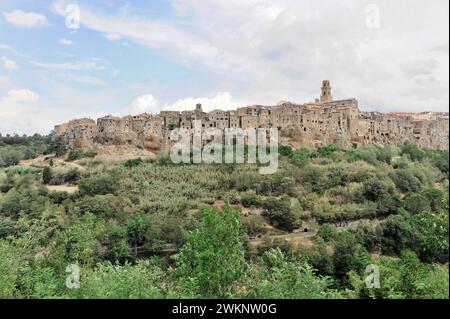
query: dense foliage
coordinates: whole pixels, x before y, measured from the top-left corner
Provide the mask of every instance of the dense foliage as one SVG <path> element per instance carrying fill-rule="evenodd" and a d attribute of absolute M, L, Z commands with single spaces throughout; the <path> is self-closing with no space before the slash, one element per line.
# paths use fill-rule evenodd
<path fill-rule="evenodd" d="M 281 147 L 279 169 L 274 175 L 259 175 L 257 165 L 174 165 L 163 153 L 154 158 L 138 158 L 125 161 L 109 161 L 90 153 L 70 151 L 64 161 L 57 158 L 66 152 L 61 141 L 38 136 L 20 137 L 0 137 L 0 185 L 0 298 L 353 298 L 448 298 L 448 177 L 448 152 L 422 149 L 409 145 L 398 148 L 370 146 L 345 149 L 333 145 L 315 150 Z M 365 269 L 372 263 L 380 268 L 381 289 L 365 289 Z M 66 266 L 76 264 L 80 269 L 80 288 L 66 288 Z M 22 159 L 33 158 L 45 152 L 44 165 L 17 165 Z M 22 153 L 13 161 L 4 161 L 10 154 L 28 148 L 35 153 L 27 157 Z"/>

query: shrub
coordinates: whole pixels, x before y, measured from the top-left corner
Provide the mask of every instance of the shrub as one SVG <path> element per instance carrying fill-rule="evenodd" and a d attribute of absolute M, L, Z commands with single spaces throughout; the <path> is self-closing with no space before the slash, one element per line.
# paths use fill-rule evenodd
<path fill-rule="evenodd" d="M 302 167 L 310 163 L 311 152 L 306 148 L 303 147 L 299 149 L 294 151 L 292 155 L 292 159 L 293 163 L 297 165 Z"/>
<path fill-rule="evenodd" d="M 400 199 L 394 187 L 385 181 L 373 178 L 372 178 L 364 183 L 363 190 L 363 195 L 367 200 L 372 201 L 377 203 L 377 207 L 378 213 L 384 215 L 397 213 L 401 205 Z"/>
<path fill-rule="evenodd" d="M 433 188 L 429 188 L 421 192 L 422 195 L 429 201 L 430 207 L 433 212 L 440 212 L 444 206 L 445 196 L 443 192 L 437 189 Z"/>
<path fill-rule="evenodd" d="M 108 175 L 99 175 L 101 176 L 96 176 L 83 179 L 78 182 L 80 195 L 84 196 L 86 195 L 90 196 L 111 194 L 115 193 L 116 189 L 116 182 L 114 178 Z"/>
<path fill-rule="evenodd" d="M 260 206 L 261 202 L 260 198 L 255 194 L 249 193 L 247 193 L 241 196 L 241 202 L 244 207 Z"/>
<path fill-rule="evenodd" d="M 69 183 L 73 183 L 77 181 L 80 177 L 81 175 L 78 169 L 76 168 L 70 168 L 67 173 L 65 178 L 65 182 Z"/>
<path fill-rule="evenodd" d="M 320 156 L 324 157 L 328 157 L 329 156 L 335 152 L 340 151 L 342 151 L 342 148 L 336 145 L 330 145 L 328 146 L 322 147 L 317 150 L 317 152 Z"/>
<path fill-rule="evenodd" d="M 265 222 L 263 218 L 259 215 L 255 214 L 252 214 L 248 216 L 241 217 L 242 223 L 247 229 L 247 231 L 248 235 L 253 236 L 265 233 Z"/>
<path fill-rule="evenodd" d="M 130 168 L 138 166 L 142 164 L 143 162 L 142 158 L 138 158 L 134 159 L 130 159 L 125 162 L 124 165 L 126 168 Z"/>
<path fill-rule="evenodd" d="M 391 179 L 395 184 L 399 191 L 403 193 L 412 192 L 416 192 L 420 190 L 421 188 L 421 184 L 420 180 L 409 171 L 405 169 L 398 169 L 389 175 Z"/>
<path fill-rule="evenodd" d="M 49 191 L 48 196 L 53 203 L 59 205 L 65 200 L 68 198 L 68 194 L 67 192 L 63 192 L 57 191 L 59 192 L 50 192 Z"/>
<path fill-rule="evenodd" d="M 278 228 L 288 231 L 292 231 L 296 226 L 295 221 L 295 217 L 290 208 L 290 201 L 286 199 L 282 199 L 278 200 L 275 198 L 268 198 L 263 205 L 264 210 L 262 215 L 269 223 Z"/>
<path fill-rule="evenodd" d="M 403 155 L 407 155 L 411 160 L 415 161 L 419 161 L 423 160 L 426 156 L 426 153 L 422 150 L 416 145 L 412 144 L 405 144 L 400 147 L 400 154 Z"/>
<path fill-rule="evenodd" d="M 97 153 L 89 151 L 77 150 L 70 150 L 68 155 L 67 157 L 67 161 L 73 161 L 78 160 L 84 158 L 94 158 L 97 154 Z"/>
<path fill-rule="evenodd" d="M 89 213 L 93 214 L 100 217 L 111 217 L 120 215 L 120 209 L 116 206 L 118 205 L 117 200 L 114 196 L 110 195 L 97 195 L 92 197 L 85 197 L 79 200 L 75 204 L 75 208 L 79 213 L 83 215 Z"/>
<path fill-rule="evenodd" d="M 429 199 L 425 196 L 419 193 L 414 193 L 406 196 L 403 201 L 404 202 L 404 206 L 407 211 L 413 214 L 417 214 L 426 211 L 430 211 L 431 209 L 430 203 Z"/>
<path fill-rule="evenodd" d="M 320 226 L 318 232 L 317 231 L 317 236 L 322 238 L 327 242 L 329 241 L 333 241 L 337 238 L 338 234 L 337 230 L 332 226 L 329 224 L 324 224 Z"/>
<path fill-rule="evenodd" d="M 285 156 L 292 156 L 293 152 L 292 147 L 288 146 L 281 145 L 280 147 L 279 145 L 278 151 L 280 155 Z"/>
<path fill-rule="evenodd" d="M 44 184 L 49 184 L 52 179 L 53 176 L 51 168 L 48 166 L 43 169 L 42 178 Z"/>

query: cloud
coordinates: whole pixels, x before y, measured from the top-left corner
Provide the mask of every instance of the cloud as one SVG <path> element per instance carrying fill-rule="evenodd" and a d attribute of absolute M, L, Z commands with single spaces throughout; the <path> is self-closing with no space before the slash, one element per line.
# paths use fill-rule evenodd
<path fill-rule="evenodd" d="M 14 70 L 18 69 L 16 62 L 12 60 L 7 57 L 3 56 L 2 58 L 1 56 L 1 60 L 4 68 L 8 70 Z"/>
<path fill-rule="evenodd" d="M 109 33 L 105 35 L 108 40 L 112 41 L 116 41 L 121 39 L 122 38 L 119 34 L 115 33 Z"/>
<path fill-rule="evenodd" d="M 180 111 L 189 110 L 193 110 L 198 103 L 202 104 L 202 109 L 207 112 L 214 110 L 214 109 L 231 110 L 247 105 L 247 103 L 234 101 L 232 96 L 230 92 L 220 92 L 210 97 L 189 97 L 180 99 L 169 105 L 163 107 L 164 110 L 175 110 Z"/>
<path fill-rule="evenodd" d="M 73 41 L 69 39 L 63 38 L 61 38 L 57 41 L 61 44 L 67 46 L 71 46 L 73 43 Z"/>
<path fill-rule="evenodd" d="M 32 61 L 31 63 L 36 66 L 49 69 L 53 69 L 65 71 L 74 70 L 91 69 L 95 69 L 104 68 L 100 66 L 99 66 L 94 62 L 93 61 L 89 61 L 70 63 L 47 63 Z"/>
<path fill-rule="evenodd" d="M 158 114 L 161 110 L 170 111 L 178 111 L 193 110 L 198 103 L 202 104 L 202 109 L 207 112 L 217 109 L 228 110 L 233 110 L 237 108 L 248 104 L 241 101 L 239 102 L 233 99 L 232 95 L 228 92 L 220 92 L 208 97 L 189 97 L 180 99 L 172 103 L 161 104 L 153 95 L 149 93 L 139 96 L 133 100 L 130 108 L 123 109 L 120 113 L 124 115 L 145 113 Z"/>
<path fill-rule="evenodd" d="M 91 76 L 83 76 L 69 75 L 65 77 L 68 79 L 68 80 L 84 84 L 99 86 L 106 86 L 107 84 L 105 81 L 99 78 Z"/>
<path fill-rule="evenodd" d="M 0 43 L 0 49 L 5 49 L 9 50 L 12 48 L 10 46 L 6 44 Z"/>
<path fill-rule="evenodd" d="M 217 71 L 243 68 L 245 65 L 238 55 L 232 54 L 218 48 L 192 33 L 184 30 L 162 20 L 148 20 L 141 17 L 124 15 L 118 16 L 105 16 L 94 12 L 87 6 L 81 8 L 80 22 L 82 26 L 105 34 L 112 40 L 121 37 L 128 38 L 137 43 L 152 49 L 161 50 L 165 52 L 170 59 L 189 66 L 199 64 Z M 66 1 L 54 1 L 51 7 L 52 11 L 61 16 L 66 16 L 65 9 Z"/>
<path fill-rule="evenodd" d="M 4 12 L 3 15 L 6 21 L 11 24 L 17 27 L 26 28 L 33 28 L 38 27 L 47 26 L 48 24 L 47 18 L 43 15 L 38 13 L 32 12 L 26 12 L 19 10 L 15 10 L 10 12 Z"/>
<path fill-rule="evenodd" d="M 19 89 L 17 90 L 9 90 L 6 97 L 3 98 L 0 102 L 21 103 L 35 102 L 39 100 L 39 95 L 31 90 L 27 89 Z"/>
<path fill-rule="evenodd" d="M 221 0 L 215 1 L 171 0 L 176 16 L 170 20 L 150 19 L 124 12 L 114 15 L 105 15 L 86 7 L 82 7 L 81 26 L 106 34 L 114 34 L 159 52 L 176 63 L 198 70 L 210 72 L 235 85 L 228 90 L 241 99 L 260 104 L 274 104 L 281 99 L 302 102 L 311 101 L 320 94 L 320 84 L 323 79 L 331 79 L 335 98 L 357 97 L 362 108 L 374 108 L 382 110 L 449 110 L 448 78 L 448 0 L 437 0 L 427 4 L 422 0 L 411 0 L 407 2 L 377 1 L 380 11 L 380 29 L 371 29 L 366 26 L 368 0 L 350 0 L 335 2 L 324 0 L 307 1 L 287 0 Z M 64 1 L 55 1 L 52 7 L 55 12 L 64 17 Z M 402 12 L 402 19 L 398 19 L 398 12 Z"/>
<path fill-rule="evenodd" d="M 0 49 L 5 50 L 7 50 L 15 54 L 19 54 L 20 56 L 20 53 L 9 45 L 8 44 L 0 43 Z"/>
<path fill-rule="evenodd" d="M 60 79 L 50 79 L 51 87 L 48 91 L 43 88 L 41 93 L 42 97 L 29 89 L 15 90 L 8 91 L 3 98 L 0 95 L 0 119 L 8 119 L 0 122 L 0 132 L 3 134 L 7 133 L 30 134 L 38 133 L 41 134 L 49 134 L 55 125 L 75 118 L 88 117 L 95 119 L 106 114 L 104 111 L 101 111 L 99 105 L 108 105 L 113 108 L 118 106 L 116 91 L 97 91 L 90 93 L 67 86 Z M 52 94 L 45 94 L 50 90 Z"/>
<path fill-rule="evenodd" d="M 133 114 L 138 113 L 143 113 L 145 112 L 154 114 L 159 112 L 160 110 L 159 103 L 157 99 L 151 94 L 148 93 L 140 96 L 136 98 L 135 99 L 132 103 L 132 106 L 131 111 Z"/>

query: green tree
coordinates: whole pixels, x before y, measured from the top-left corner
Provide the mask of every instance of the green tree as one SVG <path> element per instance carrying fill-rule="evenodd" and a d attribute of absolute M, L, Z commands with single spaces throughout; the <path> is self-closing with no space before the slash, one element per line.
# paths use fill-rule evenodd
<path fill-rule="evenodd" d="M 413 214 L 417 214 L 425 211 L 427 212 L 431 210 L 430 202 L 428 198 L 423 195 L 419 193 L 414 193 L 407 195 L 403 200 L 405 209 L 410 213 Z"/>
<path fill-rule="evenodd" d="M 51 168 L 48 166 L 46 166 L 43 170 L 42 175 L 42 179 L 44 184 L 49 184 L 52 179 L 53 175 Z"/>
<path fill-rule="evenodd" d="M 292 161 L 297 165 L 303 167 L 310 163 L 311 152 L 307 149 L 307 148 L 303 147 L 299 149 L 294 151 L 292 155 Z"/>
<path fill-rule="evenodd" d="M 402 145 L 400 149 L 400 154 L 409 156 L 410 159 L 414 161 L 419 161 L 423 160 L 426 156 L 426 153 L 422 150 L 416 145 L 412 144 L 404 144 L 406 145 Z"/>
<path fill-rule="evenodd" d="M 108 175 L 100 175 L 98 176 L 94 176 L 80 180 L 78 184 L 79 186 L 79 191 L 81 196 L 87 195 L 91 196 L 98 195 L 114 194 L 116 190 L 116 180 L 112 176 Z"/>
<path fill-rule="evenodd" d="M 290 202 L 289 198 L 283 198 L 279 200 L 275 198 L 268 198 L 263 205 L 264 210 L 262 216 L 270 223 L 274 226 L 283 230 L 291 231 L 295 228 L 296 224 L 296 220 L 290 206 Z"/>
<path fill-rule="evenodd" d="M 279 249 L 272 249 L 264 253 L 258 264 L 253 266 L 253 270 L 250 274 L 245 284 L 247 292 L 243 297 L 248 298 L 269 298 L 292 299 L 307 299 L 340 298 L 339 293 L 331 289 L 331 278 L 316 275 L 312 267 L 304 262 L 299 262 L 288 257 Z"/>
<path fill-rule="evenodd" d="M 195 296 L 207 298 L 218 298 L 231 297 L 234 292 L 236 282 L 243 278 L 247 270 L 248 266 L 244 257 L 243 239 L 244 229 L 240 223 L 238 213 L 230 211 L 227 207 L 223 213 L 210 209 L 206 209 L 202 210 L 202 223 L 198 230 L 192 231 L 186 233 L 186 243 L 174 258 L 176 263 L 175 275 L 180 281 L 180 285 L 185 287 L 189 286 Z"/>

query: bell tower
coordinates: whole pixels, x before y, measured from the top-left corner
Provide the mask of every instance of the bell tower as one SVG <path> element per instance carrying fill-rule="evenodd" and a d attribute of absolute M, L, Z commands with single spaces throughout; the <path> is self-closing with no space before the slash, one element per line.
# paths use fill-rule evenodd
<path fill-rule="evenodd" d="M 324 80 L 322 83 L 320 102 L 321 103 L 323 103 L 332 102 L 332 98 L 330 82 L 329 80 Z"/>

